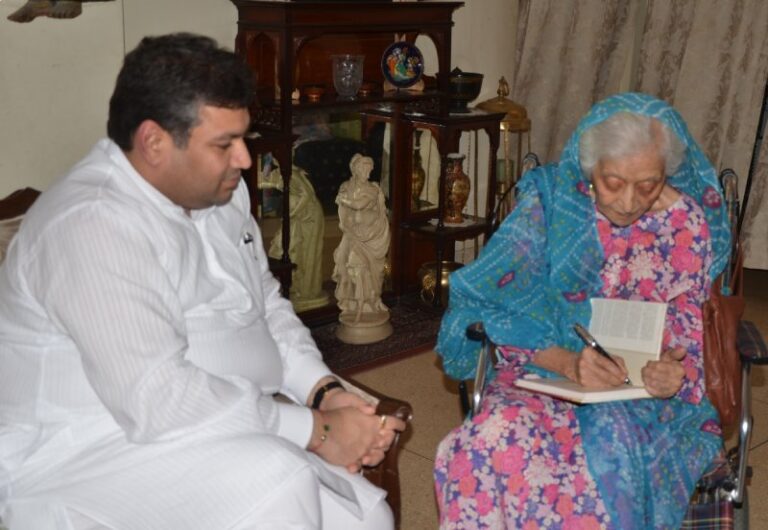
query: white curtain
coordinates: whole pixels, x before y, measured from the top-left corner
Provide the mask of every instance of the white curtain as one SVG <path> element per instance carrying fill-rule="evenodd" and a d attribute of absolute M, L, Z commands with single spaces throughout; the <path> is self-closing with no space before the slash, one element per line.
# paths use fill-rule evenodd
<path fill-rule="evenodd" d="M 613 93 L 629 89 L 645 92 L 667 100 L 681 112 L 694 136 L 718 169 L 730 167 L 738 173 L 743 194 L 751 158 L 768 70 L 768 1 L 758 0 L 519 0 L 517 36 L 512 98 L 525 106 L 532 121 L 531 148 L 545 161 L 555 161 L 578 121 L 593 103 Z M 754 175 L 742 230 L 746 267 L 768 269 L 768 142 L 764 143 Z"/>
<path fill-rule="evenodd" d="M 674 105 L 687 121 L 689 128 L 717 169 L 732 168 L 739 174 L 742 197 L 748 174 L 768 72 L 768 2 L 761 0 L 724 1 L 720 0 L 649 0 L 636 72 L 635 89 L 657 95 Z M 768 179 L 768 147 L 763 145 L 760 161 L 755 171 L 742 230 L 745 252 L 745 267 L 768 269 L 768 194 L 766 190 Z"/>
<path fill-rule="evenodd" d="M 557 160 L 564 145 L 579 120 L 594 102 L 618 91 L 625 64 L 629 57 L 632 44 L 633 28 L 631 24 L 632 2 L 628 0 L 579 1 L 573 0 L 520 0 L 519 5 L 515 64 L 511 98 L 525 106 L 532 121 L 531 146 L 543 162 Z"/>

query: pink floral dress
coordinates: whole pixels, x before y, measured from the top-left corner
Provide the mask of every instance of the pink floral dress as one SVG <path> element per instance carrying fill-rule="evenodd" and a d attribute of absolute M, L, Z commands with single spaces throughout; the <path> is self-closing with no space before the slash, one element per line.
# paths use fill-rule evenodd
<path fill-rule="evenodd" d="M 533 352 L 512 347 L 500 348 L 503 360 L 484 397 L 482 412 L 451 432 L 439 446 L 434 470 L 441 528 L 466 530 L 475 528 L 574 529 L 667 527 L 664 521 L 682 517 L 678 512 L 687 502 L 689 482 L 699 476 L 703 464 L 696 459 L 711 458 L 712 447 L 719 444 L 720 426 L 710 420 L 701 422 L 686 411 L 696 409 L 704 395 L 702 357 L 701 306 L 708 290 L 709 231 L 700 207 L 684 194 L 669 210 L 649 213 L 628 227 L 616 227 L 599 214 L 597 229 L 606 258 L 601 273 L 604 297 L 669 302 L 663 348 L 680 347 L 686 348 L 684 385 L 671 400 L 645 400 L 581 406 L 523 390 L 514 385 Z M 627 456 L 615 448 L 642 445 L 642 458 L 659 462 L 627 464 Z M 645 481 L 651 481 L 660 498 L 645 498 L 636 488 Z M 647 476 L 633 477 L 631 467 L 647 468 Z M 585 427 L 589 426 L 589 442 L 585 444 Z M 619 513 L 619 521 L 613 520 L 610 513 Z M 670 459 L 656 458 L 655 454 L 668 455 Z M 706 438 L 706 448 L 698 442 Z"/>

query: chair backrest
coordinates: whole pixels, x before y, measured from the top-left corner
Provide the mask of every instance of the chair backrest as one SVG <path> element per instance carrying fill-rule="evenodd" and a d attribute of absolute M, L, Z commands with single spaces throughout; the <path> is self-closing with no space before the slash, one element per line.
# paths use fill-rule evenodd
<path fill-rule="evenodd" d="M 728 429 L 739 421 L 742 407 L 743 391 L 741 374 L 742 368 L 738 345 L 740 323 L 745 307 L 745 300 L 743 294 L 743 253 L 739 238 L 738 227 L 739 208 L 738 181 L 736 174 L 730 169 L 725 169 L 720 174 L 720 181 L 724 197 L 732 238 L 729 260 L 722 273 L 714 282 L 711 288 L 708 300 L 703 304 L 704 362 L 707 395 L 719 413 L 721 424 Z"/>
<path fill-rule="evenodd" d="M 39 196 L 40 192 L 32 188 L 25 188 L 15 192 L 0 200 L 0 263 L 3 261 L 9 244 L 20 227 L 23 216 L 29 208 Z"/>
<path fill-rule="evenodd" d="M 731 168 L 725 168 L 720 174 L 719 178 L 725 201 L 732 239 L 732 244 L 730 266 L 724 270 L 723 275 L 722 285 L 729 286 L 736 267 L 740 266 L 737 262 L 738 255 L 740 248 L 739 228 L 740 206 L 738 187 L 738 176 Z"/>

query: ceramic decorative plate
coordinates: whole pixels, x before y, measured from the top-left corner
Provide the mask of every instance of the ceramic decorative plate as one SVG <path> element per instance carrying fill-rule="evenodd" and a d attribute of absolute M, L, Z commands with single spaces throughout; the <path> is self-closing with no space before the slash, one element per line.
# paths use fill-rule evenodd
<path fill-rule="evenodd" d="M 423 57 L 419 49 L 413 44 L 405 42 L 393 42 L 385 51 L 382 57 L 381 64 L 383 74 L 385 79 L 397 88 L 407 88 L 417 83 L 420 79 L 423 73 Z"/>

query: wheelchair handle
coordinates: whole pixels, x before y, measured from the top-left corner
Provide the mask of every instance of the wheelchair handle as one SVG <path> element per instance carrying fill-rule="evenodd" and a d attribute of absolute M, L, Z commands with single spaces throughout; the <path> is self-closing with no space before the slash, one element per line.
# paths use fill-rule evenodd
<path fill-rule="evenodd" d="M 482 322 L 476 322 L 469 325 L 466 329 L 466 335 L 468 339 L 474 341 L 481 342 L 486 339 L 486 335 L 483 324 Z"/>

